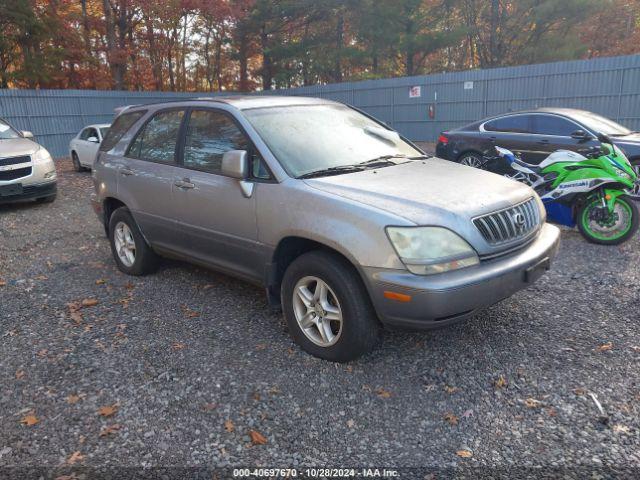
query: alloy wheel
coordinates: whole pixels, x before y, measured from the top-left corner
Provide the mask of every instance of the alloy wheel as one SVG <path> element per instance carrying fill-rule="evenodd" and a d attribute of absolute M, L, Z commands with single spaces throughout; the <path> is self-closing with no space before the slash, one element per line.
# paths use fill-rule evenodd
<path fill-rule="evenodd" d="M 305 276 L 297 282 L 293 291 L 293 309 L 296 320 L 301 330 L 307 338 L 317 345 L 323 347 L 330 347 L 338 341 L 342 332 L 343 324 L 342 311 L 336 295 L 329 285 L 320 278 L 313 276 Z"/>
<path fill-rule="evenodd" d="M 460 159 L 460 164 L 470 166 L 476 168 L 482 168 L 483 164 L 482 160 L 475 155 L 466 155 Z"/>
<path fill-rule="evenodd" d="M 136 254 L 136 247 L 134 238 L 130 228 L 125 222 L 117 222 L 114 232 L 114 241 L 115 247 L 119 260 L 127 267 L 132 267 L 135 262 Z"/>

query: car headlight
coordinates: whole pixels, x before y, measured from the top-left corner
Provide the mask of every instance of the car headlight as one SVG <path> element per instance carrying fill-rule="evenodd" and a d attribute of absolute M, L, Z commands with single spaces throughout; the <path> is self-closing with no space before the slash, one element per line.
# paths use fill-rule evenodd
<path fill-rule="evenodd" d="M 41 164 L 50 162 L 53 163 L 52 157 L 51 156 L 47 150 L 41 147 L 32 155 L 32 160 L 33 160 L 35 164 Z"/>
<path fill-rule="evenodd" d="M 480 262 L 477 253 L 466 241 L 452 231 L 442 227 L 387 227 L 386 231 L 391 242 L 401 260 L 410 272 L 419 275 L 427 275 L 440 273 L 476 265 Z"/>

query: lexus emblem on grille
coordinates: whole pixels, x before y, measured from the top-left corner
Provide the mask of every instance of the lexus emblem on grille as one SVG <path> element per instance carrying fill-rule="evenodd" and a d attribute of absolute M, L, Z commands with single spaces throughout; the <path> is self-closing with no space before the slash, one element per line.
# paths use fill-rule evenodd
<path fill-rule="evenodd" d="M 523 214 L 519 212 L 513 214 L 512 219 L 518 231 L 522 231 L 524 229 L 525 225 L 525 218 Z"/>

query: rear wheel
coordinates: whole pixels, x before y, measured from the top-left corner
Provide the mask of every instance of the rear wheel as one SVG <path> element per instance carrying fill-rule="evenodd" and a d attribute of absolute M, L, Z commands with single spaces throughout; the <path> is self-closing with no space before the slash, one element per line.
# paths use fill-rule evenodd
<path fill-rule="evenodd" d="M 478 154 L 474 152 L 467 152 L 462 155 L 458 160 L 459 164 L 470 166 L 476 168 L 483 168 L 484 164 L 482 157 Z"/>
<path fill-rule="evenodd" d="M 109 223 L 109 237 L 112 253 L 119 269 L 126 274 L 138 276 L 150 273 L 157 268 L 158 260 L 157 256 L 146 242 L 130 212 L 126 207 L 120 207 L 112 213 Z"/>
<path fill-rule="evenodd" d="M 306 352 L 323 359 L 339 362 L 346 362 L 357 358 L 373 349 L 379 337 L 380 326 L 366 290 L 358 274 L 350 264 L 335 254 L 319 251 L 315 251 L 300 256 L 287 268 L 283 279 L 281 293 L 284 314 L 292 337 Z"/>
<path fill-rule="evenodd" d="M 624 195 L 616 198 L 613 212 L 603 212 L 601 200 L 598 196 L 590 197 L 577 211 L 577 224 L 582 235 L 590 242 L 607 245 L 615 245 L 623 243 L 635 234 L 639 227 L 638 208 L 628 196 Z"/>
<path fill-rule="evenodd" d="M 80 163 L 79 158 L 76 152 L 72 152 L 72 161 L 74 169 L 76 172 L 80 172 L 84 171 L 84 169 Z"/>

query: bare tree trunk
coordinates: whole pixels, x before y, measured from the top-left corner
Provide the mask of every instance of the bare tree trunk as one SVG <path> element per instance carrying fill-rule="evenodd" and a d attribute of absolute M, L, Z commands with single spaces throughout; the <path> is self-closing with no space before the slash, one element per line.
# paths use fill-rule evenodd
<path fill-rule="evenodd" d="M 261 35 L 260 33 L 262 52 L 263 56 L 262 69 L 263 90 L 272 90 L 272 60 L 271 56 L 269 52 L 268 35 L 266 29 L 266 25 L 263 24 L 261 30 Z"/>
<path fill-rule="evenodd" d="M 339 83 L 342 82 L 343 75 L 342 68 L 342 51 L 343 47 L 344 27 L 344 12 L 340 10 L 336 28 L 336 54 L 334 72 L 334 80 Z"/>
<path fill-rule="evenodd" d="M 496 66 L 498 61 L 497 42 L 497 32 L 499 16 L 499 9 L 500 5 L 499 0 L 491 0 L 491 13 L 490 26 L 489 49 L 489 58 L 490 66 Z"/>
<path fill-rule="evenodd" d="M 242 92 L 246 92 L 249 90 L 248 77 L 248 41 L 246 33 L 243 28 L 240 33 L 239 46 L 238 50 L 239 66 L 239 90 Z"/>

